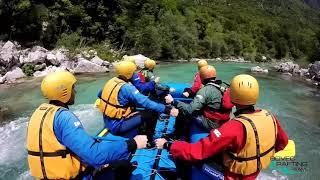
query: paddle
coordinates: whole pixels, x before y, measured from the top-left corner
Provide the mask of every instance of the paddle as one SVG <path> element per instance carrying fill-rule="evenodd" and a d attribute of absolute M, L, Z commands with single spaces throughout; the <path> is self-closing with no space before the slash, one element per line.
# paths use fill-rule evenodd
<path fill-rule="evenodd" d="M 296 153 L 295 148 L 295 142 L 293 140 L 289 140 L 287 146 L 282 150 L 276 153 L 275 153 L 274 157 L 277 158 L 294 158 Z"/>

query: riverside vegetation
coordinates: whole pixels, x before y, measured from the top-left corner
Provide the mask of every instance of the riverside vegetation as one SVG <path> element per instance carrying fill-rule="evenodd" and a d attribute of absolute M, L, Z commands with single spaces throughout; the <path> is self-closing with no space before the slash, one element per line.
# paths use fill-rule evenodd
<path fill-rule="evenodd" d="M 320 50 L 319 9 L 310 8 L 303 0 L 290 0 L 286 1 L 274 0 L 265 1 L 261 0 L 156 0 L 111 0 L 107 1 L 101 0 L 92 1 L 88 0 L 50 0 L 46 1 L 32 0 L 2 0 L 0 4 L 0 39 L 7 40 L 15 40 L 24 46 L 40 45 L 48 49 L 64 46 L 72 50 L 78 49 L 82 47 L 95 47 L 103 60 L 112 60 L 112 49 L 130 54 L 136 54 L 140 53 L 156 59 L 186 59 L 194 57 L 205 58 L 232 56 L 243 56 L 246 60 L 257 61 L 263 61 L 262 56 L 266 56 L 267 60 L 272 59 L 292 58 L 303 62 L 320 60 Z"/>

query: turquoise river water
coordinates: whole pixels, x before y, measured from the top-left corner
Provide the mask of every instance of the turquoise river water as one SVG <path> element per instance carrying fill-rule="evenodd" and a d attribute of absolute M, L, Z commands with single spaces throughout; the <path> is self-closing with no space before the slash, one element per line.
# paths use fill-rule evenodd
<path fill-rule="evenodd" d="M 320 175 L 318 168 L 320 164 L 320 99 L 319 90 L 306 84 L 271 73 L 268 75 L 260 75 L 254 74 L 260 84 L 260 97 L 258 106 L 269 110 L 276 114 L 290 138 L 294 140 L 296 144 L 296 157 L 295 161 L 298 165 L 289 164 L 286 168 L 290 169 L 291 173 L 281 171 L 282 166 L 272 170 L 270 169 L 263 172 L 258 179 L 319 179 Z M 25 146 L 27 122 L 33 110 L 41 103 L 45 101 L 40 92 L 40 80 L 35 80 L 28 83 L 17 85 L 13 87 L 0 89 L 0 102 L 2 107 L 7 107 L 10 111 L 0 118 L 0 179 L 32 179 L 29 174 L 26 158 Z M 93 102 L 95 101 L 98 90 L 102 88 L 104 83 L 114 74 L 110 73 L 105 75 L 78 76 L 79 81 L 77 87 L 76 104 L 70 108 L 78 115 L 89 134 L 95 134 L 103 125 L 101 114 L 93 107 Z M 197 69 L 194 64 L 189 63 L 185 64 L 175 64 L 161 65 L 155 72 L 161 77 L 161 82 L 180 82 L 187 83 L 192 82 L 193 76 Z M 244 73 L 249 73 L 250 69 L 255 64 L 218 63 L 214 63 L 217 70 L 219 78 L 229 82 L 234 75 Z"/>

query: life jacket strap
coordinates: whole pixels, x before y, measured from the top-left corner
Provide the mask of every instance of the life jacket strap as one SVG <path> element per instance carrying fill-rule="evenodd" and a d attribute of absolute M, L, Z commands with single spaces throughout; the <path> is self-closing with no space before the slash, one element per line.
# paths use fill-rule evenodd
<path fill-rule="evenodd" d="M 246 161 L 257 160 L 257 171 L 260 171 L 262 167 L 261 164 L 261 157 L 265 156 L 266 155 L 273 150 L 274 150 L 275 146 L 275 144 L 270 148 L 266 151 L 262 153 L 260 153 L 260 144 L 257 129 L 254 123 L 251 119 L 244 116 L 239 116 L 235 118 L 237 118 L 245 120 L 249 122 L 253 129 L 255 137 L 256 143 L 256 156 L 251 157 L 247 158 L 239 157 L 235 156 L 234 154 L 229 151 L 228 153 L 232 159 L 242 162 L 240 161 Z M 275 120 L 273 116 L 271 115 L 275 131 L 275 137 L 276 135 L 276 129 Z M 268 115 L 270 115 L 269 113 Z"/>
<path fill-rule="evenodd" d="M 67 150 L 57 150 L 59 151 L 51 152 L 43 152 L 42 155 L 44 157 L 57 157 L 61 156 L 63 158 L 67 158 L 65 157 L 69 154 L 71 154 L 71 152 Z M 28 155 L 35 156 L 39 156 L 41 155 L 40 152 L 32 151 L 28 150 Z"/>
<path fill-rule="evenodd" d="M 255 160 L 262 157 L 266 155 L 270 152 L 276 147 L 274 146 L 273 146 L 266 151 L 262 153 L 261 153 L 259 157 L 257 156 L 250 157 L 246 158 L 240 157 L 235 156 L 234 154 L 229 151 L 228 154 L 231 158 L 235 160 L 240 162 L 247 161 Z"/>

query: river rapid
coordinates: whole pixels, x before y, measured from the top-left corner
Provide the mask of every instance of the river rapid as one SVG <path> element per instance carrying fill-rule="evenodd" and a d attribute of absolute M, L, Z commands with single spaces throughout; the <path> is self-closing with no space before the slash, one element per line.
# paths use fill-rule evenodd
<path fill-rule="evenodd" d="M 259 179 L 318 179 L 320 172 L 318 168 L 320 161 L 320 98 L 319 91 L 313 87 L 277 74 L 272 73 L 268 75 L 264 75 L 252 74 L 258 79 L 260 87 L 260 95 L 258 107 L 264 108 L 276 114 L 282 125 L 288 134 L 290 139 L 294 140 L 296 144 L 296 162 L 306 162 L 303 171 L 296 171 L 295 175 L 279 171 L 280 167 L 275 170 L 265 170 L 259 177 Z M 41 96 L 40 87 L 40 80 L 34 80 L 27 83 L 17 85 L 10 87 L 0 89 L 0 98 L 1 106 L 9 109 L 10 112 L 0 118 L 0 179 L 31 179 L 28 170 L 25 147 L 27 124 L 29 118 L 36 107 L 41 103 L 47 101 Z M 101 75 L 82 75 L 77 77 L 79 79 L 77 88 L 76 103 L 71 108 L 81 120 L 88 133 L 94 134 L 103 127 L 103 123 L 101 115 L 93 106 L 97 93 L 103 86 L 107 80 L 111 78 L 113 73 Z M 167 64 L 159 66 L 156 70 L 156 74 L 161 77 L 162 82 L 192 83 L 193 76 L 197 69 L 195 65 L 191 63 L 185 64 Z M 230 82 L 233 76 L 243 73 L 249 73 L 251 68 L 256 64 L 225 63 L 210 63 L 216 67 L 219 79 Z M 294 166 L 288 166 L 289 169 L 294 169 Z"/>

